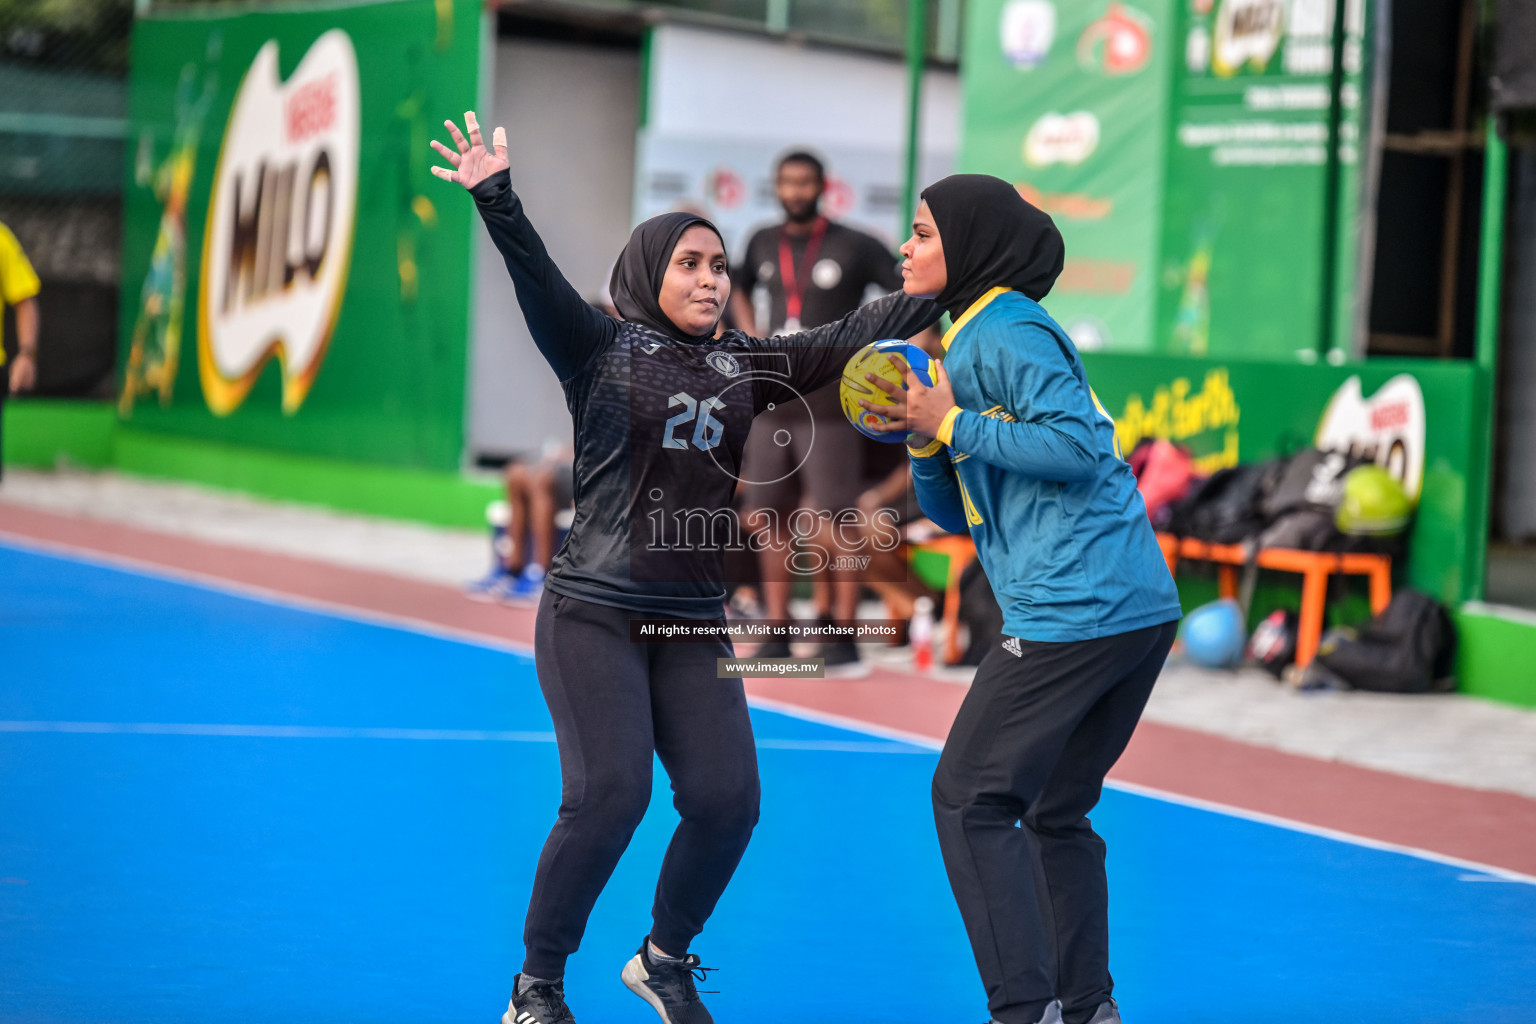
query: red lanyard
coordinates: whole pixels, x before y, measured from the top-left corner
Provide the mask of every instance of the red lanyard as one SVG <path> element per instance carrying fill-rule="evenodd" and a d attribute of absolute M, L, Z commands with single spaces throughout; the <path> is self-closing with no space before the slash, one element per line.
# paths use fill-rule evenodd
<path fill-rule="evenodd" d="M 802 308 L 802 289 L 791 254 L 788 234 L 781 229 L 779 244 L 780 272 L 785 294 L 787 319 L 799 321 Z M 804 253 L 803 267 L 813 268 L 820 245 L 827 231 L 828 221 L 823 217 L 817 217 Z"/>

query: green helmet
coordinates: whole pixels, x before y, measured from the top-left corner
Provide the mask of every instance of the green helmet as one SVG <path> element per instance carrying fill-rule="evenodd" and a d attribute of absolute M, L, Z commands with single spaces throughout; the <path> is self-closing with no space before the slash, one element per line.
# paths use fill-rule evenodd
<path fill-rule="evenodd" d="M 1342 499 L 1337 510 L 1336 523 L 1342 533 L 1357 536 L 1388 536 L 1403 532 L 1411 519 L 1413 505 L 1400 483 L 1385 469 L 1377 465 L 1364 465 L 1351 470 L 1345 477 Z"/>

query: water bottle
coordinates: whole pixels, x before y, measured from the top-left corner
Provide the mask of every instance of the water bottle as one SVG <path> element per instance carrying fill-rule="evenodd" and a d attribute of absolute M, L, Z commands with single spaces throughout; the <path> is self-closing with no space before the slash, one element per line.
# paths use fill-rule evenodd
<path fill-rule="evenodd" d="M 491 531 L 491 543 L 493 559 L 493 571 L 504 568 L 511 554 L 512 546 L 509 530 L 511 515 L 510 505 L 504 499 L 489 502 L 486 509 L 487 522 Z"/>
<path fill-rule="evenodd" d="M 931 598 L 923 596 L 915 599 L 913 616 L 909 626 L 909 637 L 913 660 L 914 669 L 921 672 L 926 672 L 932 669 L 934 662 L 933 652 L 934 604 Z"/>

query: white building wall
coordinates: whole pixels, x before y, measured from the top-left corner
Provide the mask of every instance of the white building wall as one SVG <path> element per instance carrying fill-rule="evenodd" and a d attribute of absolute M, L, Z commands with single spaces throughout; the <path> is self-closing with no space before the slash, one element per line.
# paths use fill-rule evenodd
<path fill-rule="evenodd" d="M 478 117 L 487 134 L 494 125 L 506 126 L 512 182 L 555 262 L 583 297 L 595 299 L 604 287 L 614 258 L 628 239 L 640 92 L 640 52 L 544 41 L 498 40 L 486 108 Z M 529 335 L 501 257 L 482 229 L 477 242 L 467 435 L 468 457 L 534 452 L 547 444 L 569 443 L 572 429 L 562 390 Z"/>

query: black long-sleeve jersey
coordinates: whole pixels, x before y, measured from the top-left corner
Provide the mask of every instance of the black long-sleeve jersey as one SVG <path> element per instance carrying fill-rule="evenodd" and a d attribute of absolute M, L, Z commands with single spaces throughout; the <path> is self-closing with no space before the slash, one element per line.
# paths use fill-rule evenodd
<path fill-rule="evenodd" d="M 575 520 L 547 575 L 546 585 L 558 594 L 659 616 L 714 618 L 722 614 L 725 550 L 746 545 L 745 529 L 731 509 L 742 453 L 753 417 L 837 379 L 852 352 L 874 340 L 913 336 L 938 320 L 941 310 L 931 302 L 895 293 L 870 303 L 837 322 L 793 335 L 760 340 L 737 330 L 693 343 L 682 342 L 639 324 L 614 319 L 589 306 L 562 276 L 524 212 L 506 171 L 480 182 L 471 192 L 492 239 L 503 256 L 532 337 L 562 384 L 575 427 Z"/>

